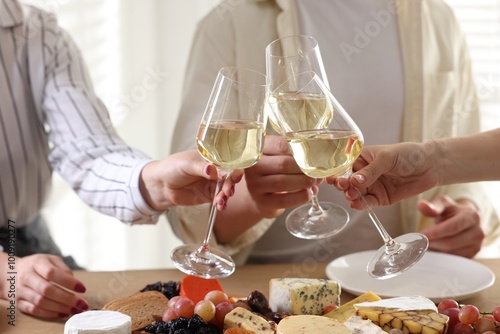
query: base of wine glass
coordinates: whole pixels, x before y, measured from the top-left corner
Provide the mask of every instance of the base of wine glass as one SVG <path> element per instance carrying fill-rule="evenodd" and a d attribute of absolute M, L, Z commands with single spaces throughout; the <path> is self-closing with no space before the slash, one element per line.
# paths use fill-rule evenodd
<path fill-rule="evenodd" d="M 171 258 L 175 266 L 181 271 L 187 274 L 204 278 L 223 278 L 232 274 L 235 269 L 235 264 L 230 256 L 219 250 L 207 247 L 205 248 L 199 245 L 190 244 L 177 247 L 171 254 Z"/>
<path fill-rule="evenodd" d="M 367 270 L 370 276 L 381 280 L 391 278 L 399 275 L 409 269 L 422 258 L 429 245 L 428 239 L 425 235 L 418 233 L 409 233 L 400 236 L 394 239 L 395 243 L 393 247 L 382 246 L 373 256 L 367 266 Z"/>
<path fill-rule="evenodd" d="M 319 215 L 311 215 L 310 209 L 312 204 L 307 204 L 297 208 L 290 212 L 286 219 L 286 227 L 291 234 L 302 239 L 318 239 L 330 237 L 340 232 L 346 226 L 350 219 L 349 213 L 342 207 L 333 203 L 325 202 L 319 202 L 322 211 Z"/>

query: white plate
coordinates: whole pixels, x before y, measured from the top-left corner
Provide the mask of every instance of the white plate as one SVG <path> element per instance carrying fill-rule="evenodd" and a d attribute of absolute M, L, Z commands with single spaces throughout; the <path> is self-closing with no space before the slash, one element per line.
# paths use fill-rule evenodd
<path fill-rule="evenodd" d="M 403 274 L 387 280 L 378 280 L 371 277 L 366 270 L 366 266 L 375 251 L 365 251 L 341 257 L 329 263 L 326 268 L 326 274 L 328 278 L 334 280 L 341 285 L 342 290 L 358 296 L 370 290 L 383 298 L 417 295 L 424 296 L 436 302 L 446 298 L 451 298 L 459 301 L 467 298 L 493 285 L 495 281 L 495 275 L 489 268 L 477 262 L 466 258 L 453 255 L 428 251 L 420 261 Z"/>

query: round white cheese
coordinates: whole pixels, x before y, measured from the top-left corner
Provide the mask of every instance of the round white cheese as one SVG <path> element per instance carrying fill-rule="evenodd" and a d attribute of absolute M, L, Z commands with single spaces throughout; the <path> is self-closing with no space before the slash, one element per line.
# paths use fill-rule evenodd
<path fill-rule="evenodd" d="M 73 316 L 66 321 L 64 329 L 64 334 L 99 334 L 103 333 L 114 334 L 131 334 L 131 319 L 129 316 L 119 312 L 106 310 L 92 310 L 80 313 Z"/>

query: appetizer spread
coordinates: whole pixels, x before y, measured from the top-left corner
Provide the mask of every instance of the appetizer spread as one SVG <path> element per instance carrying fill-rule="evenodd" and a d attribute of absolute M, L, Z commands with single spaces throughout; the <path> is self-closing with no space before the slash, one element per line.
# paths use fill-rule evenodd
<path fill-rule="evenodd" d="M 429 299 L 421 296 L 413 296 L 383 299 L 372 292 L 367 292 L 340 306 L 341 287 L 336 281 L 324 279 L 285 278 L 270 279 L 269 285 L 268 300 L 263 292 L 251 291 L 247 297 L 229 297 L 217 279 L 204 279 L 188 275 L 180 282 L 158 282 L 148 285 L 133 295 L 108 302 L 101 311 L 89 311 L 76 315 L 68 320 L 65 327 L 65 334 L 129 333 L 138 334 L 154 333 L 159 334 L 314 334 L 387 334 L 500 334 L 500 306 L 488 315 L 482 314 L 472 305 L 460 305 L 455 301 L 447 299 L 437 305 Z"/>

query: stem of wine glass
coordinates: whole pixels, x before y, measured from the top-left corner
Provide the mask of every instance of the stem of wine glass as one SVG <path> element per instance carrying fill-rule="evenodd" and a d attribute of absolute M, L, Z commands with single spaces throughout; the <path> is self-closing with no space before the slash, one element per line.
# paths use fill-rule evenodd
<path fill-rule="evenodd" d="M 217 207 L 216 198 L 219 193 L 222 189 L 223 184 L 227 178 L 231 173 L 231 171 L 227 170 L 218 169 L 218 175 L 214 197 L 210 208 L 209 217 L 209 223 L 205 237 L 202 244 L 198 250 L 198 253 L 201 254 L 208 252 L 208 248 L 214 226 L 217 212 Z"/>
<path fill-rule="evenodd" d="M 386 247 L 386 254 L 390 254 L 394 252 L 398 249 L 400 245 L 390 236 L 383 226 L 374 212 L 368 205 L 365 200 L 358 188 L 355 188 L 358 193 L 360 197 L 361 202 L 364 208 L 367 212 L 372 221 L 376 227 L 383 240 Z"/>
<path fill-rule="evenodd" d="M 324 213 L 324 212 L 320 205 L 317 195 L 313 193 L 312 188 L 309 189 L 312 195 L 311 204 L 311 206 L 309 210 L 309 214 L 312 216 L 318 216 Z"/>

